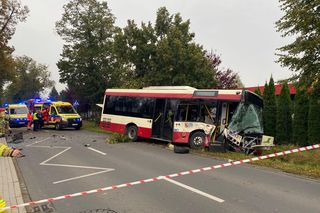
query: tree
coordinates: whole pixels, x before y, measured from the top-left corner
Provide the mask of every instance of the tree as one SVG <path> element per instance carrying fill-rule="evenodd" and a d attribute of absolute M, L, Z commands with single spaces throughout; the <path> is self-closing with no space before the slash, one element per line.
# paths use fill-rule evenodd
<path fill-rule="evenodd" d="M 276 103 L 275 90 L 274 81 L 272 77 L 271 75 L 271 77 L 268 85 L 266 82 L 263 95 L 264 107 L 263 111 L 264 129 L 264 133 L 267 135 L 274 136 L 275 138 L 276 134 L 276 116 L 277 112 L 276 107 Z"/>
<path fill-rule="evenodd" d="M 20 1 L 16 0 L 1 0 L 0 3 L 0 74 L 0 97 L 3 97 L 3 89 L 4 83 L 13 77 L 13 73 L 14 61 L 12 57 L 13 47 L 8 46 L 8 42 L 12 37 L 15 32 L 15 28 L 18 23 L 25 21 L 27 15 L 29 11 L 27 7 L 21 5 Z"/>
<path fill-rule="evenodd" d="M 87 102 L 91 107 L 102 100 L 105 89 L 109 87 L 117 86 L 118 78 L 120 74 L 115 72 L 114 66 L 115 62 L 112 52 L 113 44 L 113 35 L 117 29 L 114 25 L 115 18 L 108 7 L 107 2 L 101 2 L 97 0 L 73 0 L 64 5 L 64 12 L 60 21 L 56 22 L 56 28 L 57 32 L 65 42 L 61 58 L 57 64 L 60 75 L 60 82 L 66 83 L 73 88 L 77 88 L 77 95 L 86 99 Z"/>
<path fill-rule="evenodd" d="M 5 91 L 6 96 L 8 101 L 13 102 L 18 102 L 32 98 L 39 97 L 40 93 L 45 90 L 45 88 L 51 87 L 53 83 L 50 79 L 50 73 L 48 70 L 46 65 L 36 63 L 32 58 L 25 56 L 21 57 L 17 57 L 15 60 L 14 73 L 14 78 L 9 84 Z"/>
<path fill-rule="evenodd" d="M 243 83 L 242 83 L 239 75 L 232 70 L 228 68 L 228 69 L 221 68 L 220 66 L 222 62 L 221 57 L 218 55 L 214 53 L 211 52 L 206 55 L 210 63 L 212 71 L 212 74 L 214 77 L 216 84 L 215 88 L 220 89 L 231 89 L 242 88 L 244 87 Z"/>
<path fill-rule="evenodd" d="M 155 30 L 157 35 L 159 35 L 157 39 L 158 41 L 156 47 L 156 54 L 153 61 L 153 69 L 147 73 L 145 80 L 147 81 L 149 85 L 187 85 L 199 88 L 211 88 L 216 84 L 210 63 L 206 57 L 206 51 L 204 51 L 202 46 L 198 44 L 194 41 L 195 34 L 190 32 L 190 20 L 184 21 L 179 13 L 170 16 L 169 13 L 165 7 L 160 7 L 157 14 Z"/>
<path fill-rule="evenodd" d="M 49 94 L 49 98 L 51 98 L 51 100 L 58 101 L 60 98 L 59 94 L 56 89 L 55 86 L 53 86 L 50 93 Z"/>
<path fill-rule="evenodd" d="M 320 80 L 313 85 L 312 91 L 310 97 L 309 107 L 308 124 L 308 143 L 311 144 L 315 144 L 319 143 L 320 133 L 320 85 Z"/>
<path fill-rule="evenodd" d="M 120 77 L 126 76 L 125 84 L 134 87 L 165 85 L 187 85 L 199 88 L 209 88 L 215 86 L 215 81 L 210 62 L 206 57 L 206 53 L 201 46 L 194 41 L 194 33 L 190 33 L 190 20 L 183 21 L 180 14 L 170 15 L 168 11 L 164 6 L 158 9 L 155 25 L 153 26 L 149 21 L 147 24 L 142 23 L 140 28 L 132 21 L 128 21 L 128 25 L 115 36 L 115 53 L 117 56 L 117 61 L 121 61 L 125 64 L 122 67 L 126 74 Z"/>
<path fill-rule="evenodd" d="M 299 78 L 304 81 L 309 85 L 316 81 L 320 81 L 320 14 L 320 4 L 319 0 L 280 0 L 281 6 L 280 4 L 281 9 L 285 14 L 276 24 L 278 32 L 282 32 L 283 37 L 289 36 L 296 38 L 293 42 L 280 48 L 281 53 L 278 54 L 280 63 L 284 66 L 288 67 L 295 72 L 295 78 Z"/>
<path fill-rule="evenodd" d="M 140 29 L 133 20 L 128 20 L 127 26 L 125 27 L 115 35 L 114 49 L 114 53 L 118 63 L 116 67 L 122 75 L 120 75 L 120 81 L 123 87 L 136 88 L 146 86 L 144 79 L 145 75 L 152 69 L 152 62 L 155 55 L 157 38 L 156 37 L 155 32 L 150 22 L 146 24 L 142 22 Z"/>
<path fill-rule="evenodd" d="M 216 88 L 221 89 L 231 89 L 242 88 L 243 86 L 243 85 L 238 74 L 234 72 L 230 69 L 225 69 L 227 70 L 218 70 L 215 75 L 215 77 L 217 84 Z"/>
<path fill-rule="evenodd" d="M 290 144 L 292 140 L 292 108 L 291 110 L 292 105 L 291 101 L 289 88 L 287 83 L 284 83 L 280 86 L 282 86 L 281 92 L 278 100 L 277 113 L 277 121 L 276 119 L 277 125 L 276 138 L 278 143 L 281 144 Z"/>
<path fill-rule="evenodd" d="M 87 112 L 92 109 L 90 105 L 89 107 L 89 101 L 84 97 L 78 94 L 77 88 L 76 88 L 71 85 L 67 85 L 67 87 L 63 90 L 60 93 L 60 98 L 61 100 L 66 101 L 72 103 L 76 100 L 78 101 L 80 105 L 77 107 L 77 111 L 80 112 Z"/>
<path fill-rule="evenodd" d="M 260 90 L 259 86 L 255 89 L 254 93 L 258 94 L 256 95 L 262 96 L 261 90 Z"/>
<path fill-rule="evenodd" d="M 76 89 L 71 87 L 71 86 L 68 85 L 65 89 L 61 91 L 59 95 L 61 99 L 61 100 L 66 101 L 71 103 L 75 100 L 79 98 L 77 97 L 76 93 Z"/>
<path fill-rule="evenodd" d="M 293 129 L 293 140 L 296 145 L 303 146 L 309 145 L 308 140 L 308 119 L 309 103 L 307 89 L 302 85 L 297 85 L 297 91 L 295 96 L 294 107 Z"/>

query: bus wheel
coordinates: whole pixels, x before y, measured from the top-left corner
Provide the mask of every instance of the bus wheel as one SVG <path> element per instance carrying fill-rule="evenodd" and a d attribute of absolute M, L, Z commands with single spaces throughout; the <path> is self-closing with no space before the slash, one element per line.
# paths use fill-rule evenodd
<path fill-rule="evenodd" d="M 138 130 L 136 126 L 134 125 L 129 125 L 131 126 L 127 127 L 126 131 L 126 135 L 129 139 L 133 141 L 137 141 L 138 136 L 137 134 Z"/>
<path fill-rule="evenodd" d="M 197 132 L 193 134 L 192 135 L 190 138 L 189 143 L 191 148 L 196 149 L 200 149 L 204 147 L 205 139 L 205 134 L 202 132 Z"/>

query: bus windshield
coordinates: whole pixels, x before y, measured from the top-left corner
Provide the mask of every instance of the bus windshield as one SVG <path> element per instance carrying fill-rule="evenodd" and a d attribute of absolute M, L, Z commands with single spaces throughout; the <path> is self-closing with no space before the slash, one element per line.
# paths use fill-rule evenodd
<path fill-rule="evenodd" d="M 74 108 L 70 105 L 64 105 L 60 106 L 56 106 L 57 110 L 59 114 L 75 114 L 77 113 Z"/>
<path fill-rule="evenodd" d="M 233 116 L 229 126 L 229 129 L 234 132 L 248 134 L 263 134 L 262 110 L 262 107 L 251 103 L 240 102 Z"/>

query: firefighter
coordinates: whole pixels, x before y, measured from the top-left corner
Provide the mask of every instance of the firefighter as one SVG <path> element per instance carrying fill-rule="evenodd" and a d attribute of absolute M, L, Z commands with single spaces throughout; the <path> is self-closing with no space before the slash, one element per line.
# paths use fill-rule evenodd
<path fill-rule="evenodd" d="M 0 112 L 0 137 L 5 135 L 6 134 L 10 133 L 11 131 L 8 120 L 9 120 L 8 113 L 7 115 L 6 110 L 1 109 Z"/>
<path fill-rule="evenodd" d="M 33 116 L 32 118 L 32 112 L 33 111 L 29 110 L 27 116 L 28 124 L 27 128 L 29 129 L 27 130 L 31 130 L 32 120 Z"/>
<path fill-rule="evenodd" d="M 43 116 L 43 122 L 41 126 L 43 127 L 44 123 L 47 123 L 49 119 L 49 107 L 45 105 L 44 106 L 41 112 Z"/>
<path fill-rule="evenodd" d="M 0 144 L 0 157 L 21 157 L 22 155 L 21 151 L 18 149 L 12 149 L 1 143 Z M 0 195 L 0 208 L 2 208 L 6 207 L 6 203 L 2 198 Z M 0 209 L 0 213 L 4 213 L 8 211 L 1 211 Z"/>

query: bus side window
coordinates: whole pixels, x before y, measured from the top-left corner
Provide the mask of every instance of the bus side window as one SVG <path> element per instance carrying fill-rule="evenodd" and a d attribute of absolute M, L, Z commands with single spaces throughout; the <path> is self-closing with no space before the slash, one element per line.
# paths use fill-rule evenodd
<path fill-rule="evenodd" d="M 176 116 L 175 120 L 178 121 L 186 121 L 186 119 L 187 107 L 189 106 L 185 105 L 179 105 L 176 115 Z"/>
<path fill-rule="evenodd" d="M 189 105 L 189 108 L 187 117 L 187 121 L 195 122 L 196 121 L 200 121 L 200 118 L 199 105 Z"/>

